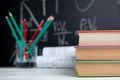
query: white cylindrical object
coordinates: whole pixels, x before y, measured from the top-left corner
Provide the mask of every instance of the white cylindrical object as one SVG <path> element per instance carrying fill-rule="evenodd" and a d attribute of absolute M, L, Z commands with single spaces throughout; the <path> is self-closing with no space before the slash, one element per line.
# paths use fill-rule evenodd
<path fill-rule="evenodd" d="M 74 67 L 75 55 L 75 47 L 73 46 L 68 46 L 66 47 L 45 47 L 44 46 L 43 51 L 42 55 L 43 54 L 42 56 L 38 56 L 36 61 L 37 65 L 37 67 L 46 68 L 73 68 Z"/>

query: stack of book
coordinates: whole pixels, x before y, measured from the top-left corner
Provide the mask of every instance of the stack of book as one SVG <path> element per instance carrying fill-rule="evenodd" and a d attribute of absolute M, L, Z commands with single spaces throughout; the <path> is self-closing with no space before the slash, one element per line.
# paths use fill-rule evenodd
<path fill-rule="evenodd" d="M 97 77 L 102 76 L 102 77 L 105 76 L 120 76 L 120 36 L 119 38 L 120 34 L 120 30 L 80 30 L 76 32 L 79 34 L 79 40 L 78 44 L 76 48 L 76 57 L 75 66 L 75 70 L 78 76 L 83 77 L 90 77 L 99 76 Z"/>

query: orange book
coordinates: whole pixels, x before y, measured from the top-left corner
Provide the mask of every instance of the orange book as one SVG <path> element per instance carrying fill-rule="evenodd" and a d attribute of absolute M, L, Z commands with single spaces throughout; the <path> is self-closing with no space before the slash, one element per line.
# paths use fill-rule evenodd
<path fill-rule="evenodd" d="M 85 44 L 120 44 L 120 36 L 119 38 L 120 34 L 120 30 L 78 30 L 77 32 L 79 36 L 79 38 L 78 45 Z"/>
<path fill-rule="evenodd" d="M 120 43 L 118 46 L 117 44 L 115 45 L 111 44 L 113 45 L 108 44 L 110 45 L 106 44 L 108 45 L 104 44 L 97 44 L 95 45 L 80 45 L 76 47 L 76 59 L 79 60 L 120 60 Z"/>

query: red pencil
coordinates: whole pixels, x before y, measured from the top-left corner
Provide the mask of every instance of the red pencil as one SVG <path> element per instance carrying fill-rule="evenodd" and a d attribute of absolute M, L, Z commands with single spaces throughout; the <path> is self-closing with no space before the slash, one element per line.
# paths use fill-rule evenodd
<path fill-rule="evenodd" d="M 27 34 L 26 30 L 27 26 L 26 19 L 24 19 L 23 22 L 24 26 L 24 30 L 23 34 L 25 42 L 27 39 Z M 24 55 L 27 59 L 26 54 L 26 47 L 24 45 Z"/>
<path fill-rule="evenodd" d="M 37 28 L 33 34 L 29 42 L 29 44 L 30 46 L 32 42 L 35 38 L 38 32 L 41 28 L 44 22 L 44 20 L 41 20 L 41 21 Z"/>

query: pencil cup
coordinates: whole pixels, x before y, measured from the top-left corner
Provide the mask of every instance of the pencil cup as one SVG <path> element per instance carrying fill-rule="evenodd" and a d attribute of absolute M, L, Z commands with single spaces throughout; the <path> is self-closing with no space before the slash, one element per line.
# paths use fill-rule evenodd
<path fill-rule="evenodd" d="M 36 63 L 37 51 L 37 47 L 36 47 L 30 52 L 32 52 L 31 56 L 27 51 L 25 52 L 19 49 L 16 49 L 16 67 L 27 68 L 31 68 L 36 67 Z"/>

